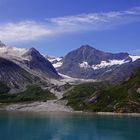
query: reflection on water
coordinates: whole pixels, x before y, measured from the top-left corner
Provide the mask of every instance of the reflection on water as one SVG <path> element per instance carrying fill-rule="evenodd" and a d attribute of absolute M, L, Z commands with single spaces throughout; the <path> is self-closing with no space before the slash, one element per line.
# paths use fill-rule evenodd
<path fill-rule="evenodd" d="M 58 113 L 52 114 L 39 114 L 11 113 L 7 113 L 1 112 L 0 115 L 0 140 L 139 140 L 140 138 L 140 132 L 139 128 L 140 122 L 140 118 L 132 117 L 127 117 L 107 116 L 97 116 L 77 114 L 78 115 L 70 114 L 56 114 Z"/>

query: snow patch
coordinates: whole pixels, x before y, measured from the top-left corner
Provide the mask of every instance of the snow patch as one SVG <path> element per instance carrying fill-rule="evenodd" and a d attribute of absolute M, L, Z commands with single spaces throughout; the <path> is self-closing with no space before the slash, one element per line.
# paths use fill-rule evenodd
<path fill-rule="evenodd" d="M 53 64 L 54 68 L 58 68 L 62 66 L 63 63 L 62 62 L 58 62 Z"/>
<path fill-rule="evenodd" d="M 123 59 L 124 60 L 117 60 L 113 59 L 115 60 L 103 61 L 102 60 L 100 64 L 93 65 L 89 65 L 88 62 L 83 61 L 83 62 L 79 64 L 80 67 L 85 69 L 90 68 L 94 69 L 95 70 L 96 70 L 108 67 L 115 65 L 121 65 L 125 63 L 130 62 Z"/>
<path fill-rule="evenodd" d="M 89 63 L 84 61 L 78 65 L 80 66 L 80 67 L 85 69 L 90 68 L 92 67 L 88 64 Z"/>
<path fill-rule="evenodd" d="M 140 56 L 135 56 L 129 55 L 129 56 L 132 60 L 132 62 L 137 61 L 135 60 L 140 59 Z"/>
<path fill-rule="evenodd" d="M 95 70 L 108 67 L 115 65 L 121 65 L 130 61 L 122 60 L 117 60 L 113 59 L 115 60 L 103 61 L 101 61 L 101 63 L 96 65 L 92 65 L 92 68 Z"/>
<path fill-rule="evenodd" d="M 60 76 L 66 79 L 76 79 L 71 77 L 70 76 L 62 74 L 63 73 L 58 73 Z"/>
<path fill-rule="evenodd" d="M 58 68 L 62 66 L 63 62 L 62 64 L 62 59 L 64 58 L 60 57 L 47 56 L 47 59 L 51 62 L 54 67 L 54 68 Z"/>
<path fill-rule="evenodd" d="M 62 57 L 49 56 L 46 56 L 46 57 L 50 62 L 61 61 L 62 59 Z"/>
<path fill-rule="evenodd" d="M 73 85 L 74 84 L 75 85 L 76 84 L 88 82 L 96 82 L 96 79 L 88 79 L 74 78 L 60 73 L 58 73 L 62 78 L 59 82 L 69 83 Z"/>

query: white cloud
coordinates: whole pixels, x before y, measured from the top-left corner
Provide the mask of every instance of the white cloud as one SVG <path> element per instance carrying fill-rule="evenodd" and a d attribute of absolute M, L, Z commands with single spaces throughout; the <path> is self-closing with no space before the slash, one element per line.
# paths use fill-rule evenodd
<path fill-rule="evenodd" d="M 44 23 L 39 23 L 35 21 L 23 21 L 15 23 L 12 23 L 0 24 L 0 40 L 10 42 L 25 41 L 29 41 L 40 38 L 46 36 L 52 36 L 59 35 L 63 33 L 83 32 L 92 31 L 98 31 L 102 30 L 109 29 L 116 26 L 130 23 L 140 21 L 140 7 L 136 7 L 125 11 L 115 11 L 104 13 L 95 13 L 83 14 L 74 16 L 70 16 L 51 18 L 47 18 Z"/>
<path fill-rule="evenodd" d="M 12 41 L 26 41 L 36 39 L 36 38 L 50 34 L 51 31 L 47 29 L 47 27 L 41 24 L 35 23 L 37 22 L 29 21 L 22 21 L 24 22 L 14 23 L 9 23 L 1 25 L 0 26 L 0 40 L 9 41 L 9 42 Z"/>

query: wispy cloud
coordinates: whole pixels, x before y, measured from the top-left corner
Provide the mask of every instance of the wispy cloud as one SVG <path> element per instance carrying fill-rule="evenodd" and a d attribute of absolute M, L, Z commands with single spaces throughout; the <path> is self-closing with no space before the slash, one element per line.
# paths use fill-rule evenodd
<path fill-rule="evenodd" d="M 45 26 L 42 24 L 40 24 L 34 21 L 21 21 L 23 22 L 13 23 L 9 23 L 1 25 L 0 26 L 0 40 L 9 41 L 26 41 L 35 39 L 50 34 L 51 31 Z"/>
<path fill-rule="evenodd" d="M 72 16 L 59 17 L 53 18 L 49 18 L 45 19 L 45 22 L 39 23 L 35 21 L 23 21 L 16 23 L 12 23 L 0 24 L 0 40 L 9 41 L 9 42 L 18 41 L 29 41 L 40 38 L 46 36 L 54 36 L 66 33 L 84 32 L 93 31 L 99 31 L 113 28 L 119 25 L 122 25 L 134 22 L 140 21 L 140 7 L 136 7 L 128 10 L 122 11 L 114 11 L 103 13 L 94 13 L 84 14 Z"/>
<path fill-rule="evenodd" d="M 136 7 L 125 11 L 113 11 L 105 13 L 97 13 L 83 14 L 75 16 L 70 16 L 62 17 L 47 19 L 46 20 L 57 29 L 59 29 L 60 32 L 69 32 L 86 31 L 96 31 L 100 30 L 109 29 L 113 27 L 118 25 L 127 24 L 133 22 L 140 21 L 140 7 Z"/>

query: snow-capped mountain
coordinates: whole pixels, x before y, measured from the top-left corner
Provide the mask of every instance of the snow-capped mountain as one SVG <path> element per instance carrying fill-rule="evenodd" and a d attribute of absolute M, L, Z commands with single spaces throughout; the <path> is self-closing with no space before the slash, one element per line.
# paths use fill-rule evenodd
<path fill-rule="evenodd" d="M 0 43 L 0 57 L 5 58 L 12 61 L 29 72 L 36 75 L 40 76 L 44 78 L 53 78 L 58 79 L 59 77 L 58 73 L 57 72 L 51 63 L 42 55 L 34 48 L 26 49 L 28 48 L 19 48 L 7 46 L 1 42 Z"/>
<path fill-rule="evenodd" d="M 130 55 L 127 53 L 117 53 L 115 54 L 101 51 L 94 48 L 88 45 L 84 45 L 79 48 L 75 50 L 70 52 L 61 60 L 62 64 L 61 66 L 57 68 L 60 73 L 76 78 L 93 79 L 100 79 L 109 77 L 112 75 L 118 70 L 116 77 L 119 77 L 119 71 L 121 74 L 125 68 L 133 64 L 134 64 L 134 66 L 123 73 L 123 74 L 120 75 L 125 75 L 122 78 L 134 68 L 135 68 L 135 66 L 140 66 L 139 64 L 140 56 L 134 56 Z M 135 64 L 136 60 L 138 62 Z"/>
<path fill-rule="evenodd" d="M 3 58 L 7 59 L 15 63 L 28 72 L 36 76 L 47 79 L 58 79 L 60 78 L 60 74 L 62 78 L 63 77 L 62 75 L 68 76 L 72 78 L 85 79 L 90 79 L 107 80 L 114 79 L 117 81 L 122 80 L 131 73 L 133 69 L 139 67 L 140 65 L 140 56 L 134 56 L 130 55 L 127 53 L 117 53 L 115 54 L 101 51 L 94 48 L 88 45 L 84 45 L 77 49 L 68 53 L 66 56 L 62 57 L 43 56 L 34 48 L 26 49 L 28 48 L 19 48 L 7 46 L 4 43 L 0 42 L 0 57 Z"/>

